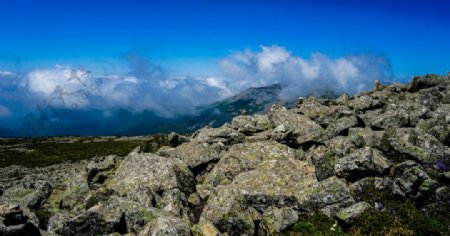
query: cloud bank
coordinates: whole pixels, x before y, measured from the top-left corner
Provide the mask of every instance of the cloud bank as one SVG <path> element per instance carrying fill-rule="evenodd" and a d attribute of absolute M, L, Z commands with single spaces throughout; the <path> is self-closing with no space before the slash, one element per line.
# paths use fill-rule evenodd
<path fill-rule="evenodd" d="M 10 110 L 5 106 L 0 104 L 0 117 L 8 117 L 12 115 Z"/>
<path fill-rule="evenodd" d="M 386 81 L 393 77 L 393 71 L 386 57 L 372 54 L 348 55 L 344 57 L 332 58 L 320 53 L 314 53 L 308 58 L 304 58 L 294 55 L 283 47 L 275 46 L 266 47 L 262 46 L 260 51 L 254 51 L 248 50 L 234 53 L 221 61 L 220 64 L 224 76 L 228 78 L 228 83 L 232 91 L 236 91 L 241 88 L 265 86 L 277 83 L 282 85 L 284 89 L 281 95 L 286 99 L 291 99 L 296 96 L 312 94 L 317 95 L 325 90 L 332 91 L 339 94 L 345 92 L 352 94 L 372 87 L 374 80 Z"/>
<path fill-rule="evenodd" d="M 274 46 L 262 46 L 259 51 L 245 50 L 232 53 L 218 62 L 221 73 L 204 77 L 195 77 L 187 75 L 179 76 L 173 76 L 162 67 L 134 53 L 124 54 L 124 58 L 129 68 L 121 74 L 101 74 L 65 65 L 57 65 L 52 68 L 36 69 L 23 74 L 0 70 L 0 84 L 6 95 L 0 97 L 0 101 L 11 99 L 11 95 L 20 90 L 20 97 L 24 97 L 24 103 L 34 102 L 39 103 L 51 101 L 52 107 L 78 109 L 96 109 L 108 111 L 115 109 L 125 109 L 135 112 L 150 110 L 162 116 L 168 117 L 195 112 L 195 107 L 223 99 L 251 87 L 257 87 L 278 84 L 283 86 L 282 99 L 294 99 L 298 96 L 303 96 L 311 94 L 318 94 L 324 91 L 332 91 L 338 93 L 347 92 L 352 94 L 372 87 L 374 79 L 383 81 L 391 79 L 393 74 L 389 61 L 382 55 L 369 54 L 349 55 L 332 59 L 321 53 L 314 53 L 308 58 L 295 55 L 284 47 Z M 0 107 L 0 111 L 3 115 L 8 114 L 6 110 Z"/>

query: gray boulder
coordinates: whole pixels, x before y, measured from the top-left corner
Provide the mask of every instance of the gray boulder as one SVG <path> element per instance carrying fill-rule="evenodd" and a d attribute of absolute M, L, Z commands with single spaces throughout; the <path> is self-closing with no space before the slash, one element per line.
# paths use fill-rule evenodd
<path fill-rule="evenodd" d="M 252 235 L 255 233 L 255 226 L 251 216 L 247 209 L 247 202 L 244 196 L 240 193 L 238 189 L 227 186 L 218 186 L 209 198 L 204 207 L 200 217 L 200 223 L 210 223 L 222 233 L 227 233 L 231 235 L 239 235 L 243 234 Z"/>
<path fill-rule="evenodd" d="M 213 161 L 217 161 L 220 159 L 220 155 L 221 147 L 217 144 L 211 144 L 204 142 L 186 142 L 188 143 L 183 143 L 175 148 L 166 149 L 157 153 L 174 158 L 180 159 L 181 160 L 188 165 L 189 168 L 194 168 L 203 164 L 206 164 Z"/>
<path fill-rule="evenodd" d="M 408 126 L 410 121 L 409 118 L 409 114 L 407 110 L 399 109 L 393 109 L 391 110 L 387 110 L 382 112 L 380 111 L 368 112 L 364 115 L 366 124 L 367 127 L 367 125 L 373 128 L 378 129 L 385 129 L 389 127 L 404 127 Z"/>
<path fill-rule="evenodd" d="M 187 165 L 179 159 L 173 158 L 162 157 L 152 154 L 146 154 L 138 153 L 127 156 L 115 173 L 114 177 L 109 183 L 107 187 L 115 191 L 121 196 L 123 196 L 130 200 L 136 201 L 145 206 L 150 207 L 154 205 L 152 203 L 156 193 L 161 194 L 169 190 L 178 189 L 182 192 L 188 194 L 193 192 L 195 184 L 194 178 Z"/>
<path fill-rule="evenodd" d="M 317 123 L 323 126 L 327 126 L 330 122 L 331 120 L 335 120 L 336 119 L 335 115 L 338 115 L 331 112 L 331 107 L 322 104 L 322 103 L 319 99 L 312 97 L 308 97 L 303 100 L 303 101 L 299 108 L 293 110 L 297 113 L 302 114 L 313 120 Z"/>
<path fill-rule="evenodd" d="M 245 135 L 241 133 L 237 132 L 237 130 L 235 130 L 227 124 L 226 124 L 219 128 L 214 128 L 206 127 L 199 130 L 192 135 L 192 137 L 193 141 L 202 142 L 200 143 L 206 142 L 211 144 L 214 143 L 232 144 L 237 143 L 243 142 L 245 139 Z"/>
<path fill-rule="evenodd" d="M 189 222 L 176 217 L 158 216 L 160 217 L 152 218 L 150 221 L 145 227 L 138 235 L 141 236 L 158 236 L 163 235 L 172 236 L 190 236 L 191 234 Z"/>
<path fill-rule="evenodd" d="M 375 191 L 386 196 L 392 196 L 393 192 L 393 179 L 390 177 L 380 177 L 376 176 L 374 177 L 366 177 L 359 180 L 355 182 L 350 185 L 350 190 L 352 191 L 354 199 L 357 200 L 365 200 L 363 196 L 367 196 L 366 193 L 372 193 Z M 373 196 L 376 198 L 377 196 L 378 195 Z M 375 200 L 380 200 L 378 199 L 372 199 Z"/>
<path fill-rule="evenodd" d="M 60 208 L 71 210 L 80 205 L 84 205 L 84 202 L 86 195 L 90 190 L 88 180 L 88 173 L 83 170 L 81 172 L 74 175 L 69 181 L 63 194 L 60 204 Z"/>
<path fill-rule="evenodd" d="M 349 155 L 345 157 L 341 158 L 335 160 L 334 170 L 336 175 L 353 181 L 364 177 L 376 174 L 382 174 L 386 173 L 389 169 L 391 165 L 387 159 L 383 155 L 380 151 L 368 147 L 356 150 Z"/>
<path fill-rule="evenodd" d="M 445 152 L 444 145 L 438 140 L 433 136 L 420 130 L 421 129 L 405 128 L 398 129 L 391 128 L 384 138 L 388 141 L 389 145 L 396 151 L 400 153 L 405 154 L 413 158 L 417 161 L 424 164 L 432 164 L 443 158 Z"/>
<path fill-rule="evenodd" d="M 47 200 L 52 192 L 52 187 L 50 183 L 49 182 L 45 182 L 38 186 L 37 188 L 32 194 L 29 199 L 28 204 L 27 202 L 27 207 L 31 209 L 36 209 L 42 207 L 42 206 Z"/>
<path fill-rule="evenodd" d="M 311 160 L 315 167 L 315 173 L 318 180 L 321 181 L 330 177 L 334 174 L 334 163 L 335 155 L 332 149 L 330 149 L 324 146 L 317 146 L 319 147 L 314 147 L 310 148 L 306 154 L 307 160 Z"/>
<path fill-rule="evenodd" d="M 450 123 L 444 115 L 438 115 L 440 116 L 436 116 L 429 119 L 420 119 L 416 127 L 422 130 L 427 133 L 432 135 L 436 138 L 441 142 L 444 143 L 448 143 L 450 140 L 450 127 L 449 123 Z M 450 113 L 450 109 L 448 112 Z"/>
<path fill-rule="evenodd" d="M 331 151 L 338 157 L 343 157 L 349 154 L 354 150 L 352 149 L 356 149 L 356 145 L 346 136 L 337 136 L 333 138 L 324 142 L 324 143 L 327 147 L 329 151 Z"/>
<path fill-rule="evenodd" d="M 432 75 L 428 75 L 421 77 L 414 77 L 410 82 L 407 88 L 409 92 L 416 92 L 422 89 L 433 87 L 435 86 L 444 88 L 448 87 L 449 83 L 448 81 L 448 77 L 444 76 L 435 75 L 431 74 Z"/>
<path fill-rule="evenodd" d="M 168 136 L 168 142 L 171 147 L 176 147 L 182 143 L 189 142 L 189 138 L 174 132 L 171 132 Z"/>
<path fill-rule="evenodd" d="M 231 234 L 243 233 L 254 234 L 254 225 L 251 214 L 249 212 L 250 207 L 263 211 L 270 207 L 275 207 L 279 208 L 290 207 L 294 209 L 315 211 L 319 210 L 331 216 L 344 207 L 351 205 L 354 201 L 347 186 L 341 181 L 335 177 L 328 178 L 320 183 L 316 180 L 314 167 L 306 162 L 292 159 L 269 160 L 260 163 L 255 170 L 242 173 L 235 177 L 232 183 L 225 185 L 220 185 L 214 189 L 213 194 L 209 197 L 201 216 L 200 221 L 213 223 L 221 232 L 227 232 Z"/>
<path fill-rule="evenodd" d="M 102 214 L 97 212 L 95 208 L 92 210 L 77 215 L 67 212 L 60 212 L 56 213 L 49 219 L 48 232 L 61 235 L 104 235 L 112 233 L 116 231 L 116 229 L 120 223 L 120 216 L 109 218 L 105 218 Z"/>
<path fill-rule="evenodd" d="M 100 187 L 112 173 L 111 173 L 114 169 L 116 165 L 119 161 L 117 156 L 113 155 L 103 157 L 95 158 L 92 160 L 86 165 L 87 179 L 89 186 L 91 189 L 95 189 Z"/>
<path fill-rule="evenodd" d="M 268 160 L 286 159 L 290 158 L 295 159 L 302 159 L 304 155 L 302 151 L 293 149 L 273 141 L 263 141 L 259 142 L 240 144 L 236 144 L 230 147 L 227 151 L 223 153 L 223 156 L 214 168 L 207 176 L 204 182 L 204 184 L 210 187 L 214 187 L 225 181 L 232 180 L 234 177 L 243 172 L 255 169 L 260 162 Z"/>
<path fill-rule="evenodd" d="M 6 202 L 0 203 L 0 235 L 40 235 L 38 227 L 40 227 L 36 217 L 32 212 L 28 211 L 24 211 L 20 206 L 16 204 L 11 204 Z"/>
<path fill-rule="evenodd" d="M 437 187 L 437 182 L 431 178 L 419 164 L 413 161 L 406 161 L 399 164 L 395 167 L 395 176 L 393 188 L 393 193 L 398 196 L 407 197 L 411 197 L 420 196 L 420 194 L 426 194 L 433 190 Z"/>
<path fill-rule="evenodd" d="M 256 114 L 252 116 L 244 115 L 238 116 L 232 119 L 231 126 L 240 133 L 242 133 L 246 135 L 250 135 L 255 133 L 264 131 L 272 128 L 271 124 L 267 116 L 265 115 Z"/>
<path fill-rule="evenodd" d="M 325 139 L 329 139 L 334 137 L 346 131 L 350 128 L 354 127 L 358 125 L 358 121 L 356 117 L 357 116 L 352 116 L 348 117 L 343 117 L 329 124 L 325 131 Z"/>
<path fill-rule="evenodd" d="M 367 95 L 362 95 L 364 96 L 360 96 L 353 99 L 348 102 L 348 106 L 354 109 L 354 110 L 361 111 L 369 110 L 370 109 L 378 104 L 376 100 L 375 100 L 371 97 Z"/>
<path fill-rule="evenodd" d="M 343 209 L 336 214 L 336 217 L 347 224 L 351 224 L 363 214 L 366 210 L 370 209 L 371 205 L 365 202 L 358 202 L 348 207 Z"/>
<path fill-rule="evenodd" d="M 286 129 L 292 132 L 293 136 L 298 144 L 303 144 L 310 141 L 319 141 L 325 130 L 319 125 L 306 116 L 300 114 L 296 114 L 290 111 L 283 107 L 277 106 L 273 106 L 270 111 L 268 115 L 274 127 L 276 127 L 280 125 L 284 125 Z"/>
<path fill-rule="evenodd" d="M 258 230 L 260 235 L 273 235 L 277 234 L 281 232 L 290 226 L 296 223 L 299 219 L 298 214 L 294 209 L 286 207 L 284 208 L 280 208 L 270 207 L 263 213 L 263 218 Z"/>
<path fill-rule="evenodd" d="M 315 184 L 310 188 L 305 191 L 303 197 L 299 198 L 305 201 L 300 204 L 306 209 L 310 211 L 315 211 L 319 210 L 324 214 L 330 217 L 335 215 L 341 209 L 350 205 L 354 203 L 355 201 L 351 195 L 351 192 L 346 183 L 335 176 L 334 176 Z"/>
<path fill-rule="evenodd" d="M 382 140 L 384 135 L 384 131 L 375 131 L 369 128 L 350 128 L 348 132 L 348 137 L 357 147 L 361 148 L 366 146 L 374 148 L 382 149 Z"/>

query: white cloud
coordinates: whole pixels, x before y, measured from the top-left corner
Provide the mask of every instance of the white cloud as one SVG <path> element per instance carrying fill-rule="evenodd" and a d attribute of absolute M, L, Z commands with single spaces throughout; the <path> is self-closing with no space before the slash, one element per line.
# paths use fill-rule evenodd
<path fill-rule="evenodd" d="M 229 80 L 230 90 L 235 92 L 250 87 L 256 87 L 269 85 L 278 83 L 285 87 L 282 95 L 284 98 L 291 99 L 296 96 L 314 93 L 319 93 L 324 90 L 329 90 L 339 93 L 345 92 L 354 93 L 371 87 L 375 79 L 386 80 L 392 76 L 392 72 L 389 64 L 386 58 L 382 56 L 369 54 L 357 55 L 352 55 L 336 58 L 330 58 L 320 53 L 313 53 L 309 59 L 294 55 L 285 48 L 277 46 L 261 47 L 261 51 L 256 52 L 248 50 L 241 52 L 236 52 L 221 61 L 220 64 L 223 74 Z"/>
<path fill-rule="evenodd" d="M 39 69 L 29 72 L 26 76 L 21 86 L 27 87 L 28 91 L 36 96 L 41 96 L 41 98 L 55 107 L 72 107 L 72 104 L 76 104 L 77 108 L 85 107 L 89 105 L 89 101 L 83 98 L 82 92 L 86 90 L 91 81 L 86 71 L 77 69 L 78 70 L 72 69 L 68 66 L 57 65 L 51 69 Z"/>
<path fill-rule="evenodd" d="M 0 104 L 0 117 L 8 117 L 12 115 L 11 111 L 5 106 Z"/>
<path fill-rule="evenodd" d="M 288 52 L 283 48 L 275 46 L 270 47 L 266 47 L 262 46 L 262 51 L 256 54 L 257 61 L 259 70 L 266 73 L 271 73 L 273 72 L 275 68 L 274 68 L 278 63 L 282 63 L 288 60 L 290 56 L 290 53 Z M 251 53 L 250 53 L 246 55 L 251 55 Z"/>
<path fill-rule="evenodd" d="M 0 78 L 2 78 L 15 77 L 16 75 L 16 73 L 9 71 L 0 70 Z"/>
<path fill-rule="evenodd" d="M 93 108 L 105 110 L 115 108 L 125 108 L 133 111 L 152 110 L 164 116 L 193 112 L 196 106 L 202 105 L 231 95 L 223 79 L 211 77 L 200 77 L 196 78 L 186 77 L 171 77 L 163 75 L 159 72 L 155 73 L 156 69 L 152 68 L 150 63 L 144 67 L 140 61 L 139 69 L 125 75 L 97 75 L 87 76 L 83 70 L 74 70 L 67 66 L 57 65 L 53 68 L 35 70 L 28 73 L 22 82 L 22 87 L 26 88 L 31 96 L 36 97 L 36 101 L 53 101 L 51 105 L 57 107 L 75 108 L 79 109 L 86 108 Z M 94 89 L 90 85 L 95 85 Z"/>
<path fill-rule="evenodd" d="M 64 103 L 60 102 L 52 105 L 67 106 L 75 103 L 77 108 L 93 108 L 106 111 L 115 108 L 123 108 L 134 111 L 151 110 L 161 115 L 170 116 L 192 112 L 196 106 L 207 104 L 233 95 L 250 87 L 257 87 L 271 85 L 277 83 L 285 87 L 282 93 L 283 98 L 290 99 L 300 96 L 327 90 L 331 90 L 339 93 L 346 92 L 353 93 L 371 87 L 375 79 L 383 80 L 391 76 L 389 64 L 384 57 L 377 55 L 352 55 L 336 58 L 331 58 L 319 53 L 313 53 L 308 59 L 294 55 L 285 48 L 277 46 L 263 47 L 257 51 L 246 50 L 235 52 L 219 61 L 220 73 L 215 75 L 201 77 L 179 76 L 172 76 L 162 68 L 137 55 L 131 55 L 127 57 L 129 64 L 129 72 L 122 74 L 107 74 L 101 75 L 93 73 L 90 77 L 84 70 L 74 69 L 69 66 L 57 65 L 52 68 L 34 70 L 25 75 L 20 77 L 16 75 L 4 82 L 10 81 L 20 85 L 20 89 L 26 92 L 33 101 L 39 102 L 57 97 L 61 90 L 64 94 Z M 12 74 L 0 70 L 0 75 L 8 75 Z M 76 93 L 80 91 L 84 94 L 82 98 Z"/>

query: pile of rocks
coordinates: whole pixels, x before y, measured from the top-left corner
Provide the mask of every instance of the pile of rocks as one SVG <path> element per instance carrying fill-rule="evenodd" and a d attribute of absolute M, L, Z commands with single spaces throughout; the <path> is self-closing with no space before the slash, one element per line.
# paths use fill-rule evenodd
<path fill-rule="evenodd" d="M 40 228 L 40 232 L 67 235 L 131 234 L 142 235 L 220 235 L 226 233 L 230 235 L 273 235 L 288 230 L 304 213 L 319 212 L 350 226 L 366 209 L 380 207 L 363 201 L 360 195 L 372 188 L 394 197 L 411 199 L 418 202 L 431 198 L 450 204 L 450 130 L 450 78 L 432 75 L 414 78 L 408 85 L 395 83 L 387 86 L 376 83 L 373 91 L 363 92 L 351 97 L 345 94 L 335 100 L 310 97 L 300 99 L 297 107 L 289 110 L 276 105 L 265 115 L 241 115 L 219 128 L 203 128 L 189 137 L 171 133 L 171 146 L 162 148 L 155 154 L 139 152 L 138 148 L 125 157 L 110 156 L 95 159 L 88 163 L 82 163 L 79 171 L 66 180 L 62 191 L 52 193 L 52 182 L 32 183 L 33 187 L 24 187 L 27 183 L 20 180 L 9 186 L 4 186 L 0 198 L 0 232 L 6 235 L 28 227 Z M 32 209 L 49 209 L 50 217 L 43 226 L 35 221 Z M 17 189 L 29 191 L 17 195 Z"/>

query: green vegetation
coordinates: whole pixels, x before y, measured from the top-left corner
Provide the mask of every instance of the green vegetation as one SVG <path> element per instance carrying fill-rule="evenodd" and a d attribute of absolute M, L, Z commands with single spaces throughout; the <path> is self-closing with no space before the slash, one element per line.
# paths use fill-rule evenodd
<path fill-rule="evenodd" d="M 356 222 L 354 227 L 350 231 L 350 235 L 448 235 L 450 224 L 450 207 L 447 205 L 442 205 L 438 207 L 432 204 L 428 205 L 420 210 L 415 207 L 412 201 L 404 199 L 388 199 L 381 201 L 385 208 L 382 210 L 372 209 L 364 213 L 362 217 Z"/>
<path fill-rule="evenodd" d="M 327 215 L 319 214 L 311 214 L 305 215 L 300 217 L 298 222 L 289 231 L 282 234 L 288 236 L 312 236 L 331 235 L 335 236 L 342 235 L 346 235 L 341 228 L 337 225 L 337 221 L 326 216 Z"/>
<path fill-rule="evenodd" d="M 121 156 L 127 155 L 133 149 L 139 145 L 144 152 L 155 152 L 160 147 L 168 144 L 167 135 L 158 135 L 154 136 L 139 139 L 112 139 L 112 138 L 96 140 L 92 138 L 84 138 L 78 139 L 74 142 L 60 142 L 50 141 L 43 139 L 17 140 L 18 144 L 22 149 L 9 148 L 15 145 L 14 140 L 8 140 L 8 146 L 5 145 L 0 151 L 0 167 L 5 167 L 11 165 L 21 165 L 29 167 L 44 166 L 60 163 L 66 161 L 78 161 L 91 158 L 98 155 L 108 155 L 113 154 Z"/>
<path fill-rule="evenodd" d="M 290 236 L 313 235 L 350 235 L 355 236 L 370 235 L 374 236 L 391 235 L 403 235 L 407 236 L 412 235 L 448 235 L 450 231 L 450 206 L 442 204 L 438 206 L 434 204 L 429 204 L 421 209 L 416 208 L 411 200 L 403 199 L 386 199 L 381 201 L 383 206 L 382 211 L 374 208 L 367 211 L 355 222 L 353 226 L 346 226 L 341 223 L 334 228 L 335 220 L 331 219 L 324 215 L 320 214 L 307 215 L 300 218 L 298 222 L 290 229 L 282 234 Z"/>
<path fill-rule="evenodd" d="M 352 226 L 346 225 L 342 222 L 336 227 L 334 231 L 330 230 L 335 222 L 335 220 L 321 214 L 307 215 L 299 218 L 299 222 L 286 232 L 283 235 L 357 235 L 355 236 L 370 235 L 374 236 L 381 235 L 449 235 L 450 231 L 450 204 L 431 199 L 420 204 L 420 208 L 410 199 L 395 198 L 380 190 L 376 190 L 373 186 L 372 185 L 357 194 L 356 201 L 365 201 L 374 206 L 376 202 L 380 207 L 379 209 L 372 208 L 364 213 L 359 219 L 354 222 Z"/>

